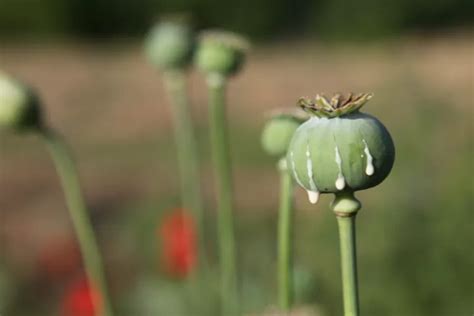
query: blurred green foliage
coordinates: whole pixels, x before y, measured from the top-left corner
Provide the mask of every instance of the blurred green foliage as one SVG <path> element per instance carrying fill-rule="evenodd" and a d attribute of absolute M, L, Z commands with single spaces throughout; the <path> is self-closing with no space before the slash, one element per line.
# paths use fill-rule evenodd
<path fill-rule="evenodd" d="M 358 256 L 362 313 L 368 316 L 391 315 L 421 316 L 472 315 L 474 251 L 470 250 L 474 241 L 473 224 L 473 191 L 471 170 L 473 161 L 471 123 L 467 107 L 459 107 L 455 98 L 421 88 L 417 81 L 403 76 L 399 82 L 390 82 L 378 93 L 379 106 L 368 107 L 367 111 L 375 114 L 389 127 L 397 148 L 396 162 L 391 176 L 380 186 L 357 194 L 364 205 L 358 217 Z M 208 274 L 200 275 L 197 286 L 174 280 L 162 273 L 159 268 L 159 244 L 156 238 L 156 229 L 163 214 L 176 204 L 177 197 L 157 195 L 150 201 L 131 201 L 129 205 L 122 205 L 106 230 L 109 247 L 114 246 L 128 262 L 116 268 L 117 261 L 110 264 L 115 286 L 115 299 L 118 315 L 217 315 L 219 297 L 214 222 L 213 212 L 208 213 L 206 234 L 209 240 L 209 257 L 212 269 Z M 331 197 L 324 194 L 319 204 L 306 212 L 302 209 L 307 203 L 298 203 L 295 225 L 295 290 L 297 305 L 311 305 L 322 311 L 321 315 L 342 315 L 338 235 L 335 217 L 328 208 Z M 276 302 L 276 208 L 278 201 L 267 201 L 266 207 L 245 209 L 238 217 L 237 230 L 242 307 L 245 312 L 258 313 Z M 0 269 L 0 298 L 13 300 L 5 311 L 6 315 L 52 315 L 51 309 L 56 308 L 60 292 L 44 291 L 45 286 L 12 284 Z M 235 166 L 261 176 L 260 170 L 273 171 L 277 182 L 274 160 L 263 152 L 258 141 L 262 127 L 235 120 L 231 120 L 231 136 Z M 113 153 L 119 156 L 153 153 L 150 148 L 169 148 L 173 141 L 168 135 L 160 135 L 153 144 L 142 141 L 139 147 Z M 207 129 L 202 126 L 198 129 L 202 155 L 208 158 Z M 160 163 L 170 165 L 175 157 L 172 151 L 161 151 Z"/>
<path fill-rule="evenodd" d="M 395 118 L 386 112 L 379 117 L 388 123 L 397 147 L 397 156 L 393 172 L 389 178 L 377 188 L 356 193 L 364 205 L 358 216 L 358 255 L 362 313 L 367 316 L 390 315 L 426 315 L 437 316 L 470 314 L 472 310 L 474 252 L 469 250 L 474 240 L 472 229 L 472 203 L 473 189 L 471 176 L 467 170 L 472 159 L 472 139 L 468 138 L 469 119 L 447 99 L 424 90 L 412 80 L 408 89 L 406 83 L 396 82 L 390 84 L 391 93 L 410 95 L 409 100 L 396 99 L 388 102 L 387 107 L 403 106 L 414 110 L 408 115 L 400 114 Z M 336 220 L 328 206 L 333 196 L 323 195 L 318 205 L 307 212 L 297 208 L 295 224 L 295 283 L 297 306 L 311 306 L 320 311 L 321 316 L 342 314 L 338 234 Z M 246 209 L 237 219 L 237 234 L 241 277 L 242 309 L 248 313 L 258 313 L 276 302 L 276 246 L 277 222 L 276 209 Z M 215 315 L 208 310 L 217 310 L 216 272 L 199 279 L 200 286 L 196 288 L 168 280 L 164 277 L 154 279 L 148 276 L 137 281 L 136 295 L 127 302 L 125 314 L 139 314 L 143 306 L 152 306 L 157 314 L 190 315 L 189 311 L 180 313 L 184 305 L 194 311 L 192 315 Z M 262 131 L 252 126 L 234 122 L 231 129 L 231 140 L 239 140 L 240 146 L 233 146 L 236 166 L 251 168 L 273 168 L 274 162 L 261 148 L 256 140 Z M 136 249 L 153 234 L 154 227 L 137 223 L 136 229 L 143 238 L 138 240 Z M 143 222 L 156 223 L 149 218 L 160 216 L 153 205 L 144 205 Z M 213 217 L 208 217 L 208 236 L 215 236 Z M 215 245 L 211 243 L 211 263 L 216 269 Z M 201 143 L 206 140 L 206 130 L 199 129 Z M 205 300 L 191 300 L 202 296 L 202 288 L 206 289 Z M 209 147 L 203 147 L 203 155 L 209 155 Z M 133 206 L 133 212 L 123 212 L 136 215 L 138 210 Z M 451 133 L 445 131 L 445 126 L 452 126 Z M 384 101 L 390 99 L 382 95 L 377 96 Z M 164 204 L 160 209 L 162 214 L 167 208 Z M 144 283 L 150 288 L 143 292 Z M 370 112 L 378 110 L 374 104 Z"/>
<path fill-rule="evenodd" d="M 141 35 L 158 16 L 179 11 L 191 12 L 198 27 L 222 27 L 259 38 L 270 39 L 276 35 L 298 35 L 302 33 L 313 34 L 329 39 L 354 39 L 377 38 L 396 35 L 413 30 L 428 30 L 451 27 L 472 25 L 474 8 L 474 2 L 469 0 L 389 0 L 385 1 L 369 0 L 252 0 L 229 1 L 207 0 L 1 0 L 0 5 L 0 36 L 58 36 L 105 37 Z"/>

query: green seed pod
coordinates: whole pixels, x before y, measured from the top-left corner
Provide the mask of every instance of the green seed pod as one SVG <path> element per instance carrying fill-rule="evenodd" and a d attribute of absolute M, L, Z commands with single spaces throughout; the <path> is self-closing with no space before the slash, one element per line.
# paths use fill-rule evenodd
<path fill-rule="evenodd" d="M 34 93 L 27 87 L 21 83 L 0 72 L 0 128 L 4 129 L 21 130 L 29 129 L 37 127 L 40 125 L 40 111 L 38 99 Z"/>
<path fill-rule="evenodd" d="M 233 33 L 222 31 L 207 31 L 200 36 L 196 59 L 196 63 L 199 69 L 208 74 L 211 73 L 215 73 L 227 76 L 234 74 L 239 70 L 244 61 L 245 53 L 249 47 L 249 43 L 242 37 Z"/>
<path fill-rule="evenodd" d="M 395 151 L 391 136 L 383 124 L 374 117 L 358 111 L 371 98 L 372 94 L 349 95 L 345 97 L 337 93 L 330 100 L 322 95 L 317 95 L 314 101 L 300 98 L 299 105 L 307 112 L 313 116 L 298 128 L 292 139 L 288 150 L 287 159 L 288 165 L 296 181 L 307 190 L 310 201 L 316 204 L 320 193 L 352 192 L 369 188 L 378 185 L 387 177 L 394 163 Z"/>
<path fill-rule="evenodd" d="M 292 112 L 280 112 L 282 111 L 272 114 L 270 118 L 266 123 L 263 130 L 261 140 L 263 148 L 269 155 L 280 157 L 284 156 L 286 153 L 292 137 L 297 128 L 307 119 L 307 115 L 304 112 L 302 113 L 294 111 Z"/>
<path fill-rule="evenodd" d="M 186 67 L 192 60 L 192 53 L 194 46 L 193 32 L 192 31 L 188 24 L 183 21 L 167 20 L 158 23 L 152 28 L 147 37 L 145 43 L 145 52 L 151 63 L 160 69 L 166 70 L 171 69 L 180 69 Z"/>

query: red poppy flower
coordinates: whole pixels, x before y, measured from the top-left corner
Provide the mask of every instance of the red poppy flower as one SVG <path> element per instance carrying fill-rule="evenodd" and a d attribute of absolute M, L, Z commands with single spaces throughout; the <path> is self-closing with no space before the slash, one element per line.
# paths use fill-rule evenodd
<path fill-rule="evenodd" d="M 94 316 L 99 315 L 100 301 L 100 296 L 99 292 L 89 285 L 89 281 L 85 278 L 81 278 L 75 281 L 66 291 L 65 295 L 62 302 L 61 311 L 61 316 Z"/>
<path fill-rule="evenodd" d="M 195 222 L 192 216 L 184 210 L 180 209 L 176 209 L 165 217 L 159 229 L 158 233 L 161 237 L 162 245 L 162 262 L 165 269 L 170 275 L 177 277 L 187 277 L 196 265 L 197 261 L 196 230 Z"/>

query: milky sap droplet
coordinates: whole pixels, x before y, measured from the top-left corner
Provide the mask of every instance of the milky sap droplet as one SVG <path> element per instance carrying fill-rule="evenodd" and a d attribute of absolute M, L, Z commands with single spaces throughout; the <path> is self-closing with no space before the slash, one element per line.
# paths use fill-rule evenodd
<path fill-rule="evenodd" d="M 313 168 L 310 150 L 309 145 L 308 143 L 306 148 L 307 166 L 307 170 L 309 182 L 310 190 L 307 190 L 309 200 L 311 204 L 315 204 L 318 202 L 320 194 L 313 178 L 314 174 L 313 173 Z"/>
<path fill-rule="evenodd" d="M 311 204 L 315 204 L 319 201 L 320 193 L 319 191 L 313 191 L 307 190 L 308 197 L 309 201 Z"/>
<path fill-rule="evenodd" d="M 364 147 L 365 145 L 364 152 L 367 158 L 366 161 L 366 166 L 365 173 L 369 176 L 373 175 L 375 171 L 373 163 L 373 158 L 370 153 L 368 146 L 365 140 L 366 139 L 363 139 Z"/>
<path fill-rule="evenodd" d="M 342 160 L 339 151 L 338 147 L 336 145 L 335 150 L 335 160 L 339 170 L 338 176 L 335 182 L 335 185 L 338 190 L 343 190 L 345 187 L 345 179 L 342 173 Z"/>
<path fill-rule="evenodd" d="M 343 190 L 345 187 L 345 180 L 343 176 L 341 175 L 339 175 L 335 182 L 335 185 L 338 190 Z"/>
<path fill-rule="evenodd" d="M 306 148 L 307 166 L 307 170 L 309 182 L 310 187 L 311 191 L 318 191 L 315 182 L 313 178 L 314 174 L 313 173 L 313 167 L 312 163 L 310 150 L 309 147 L 309 143 Z"/>

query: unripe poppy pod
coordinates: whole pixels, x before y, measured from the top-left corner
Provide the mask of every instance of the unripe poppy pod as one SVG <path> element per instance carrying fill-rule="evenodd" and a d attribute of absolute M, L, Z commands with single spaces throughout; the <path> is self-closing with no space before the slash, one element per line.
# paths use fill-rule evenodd
<path fill-rule="evenodd" d="M 245 54 L 249 47 L 249 43 L 242 37 L 234 33 L 221 31 L 207 31 L 200 36 L 196 59 L 197 67 L 205 73 L 215 73 L 227 76 L 234 74 L 239 71 L 244 60 Z"/>
<path fill-rule="evenodd" d="M 304 122 L 307 117 L 296 112 L 292 113 L 288 112 L 280 112 L 272 115 L 265 125 L 262 134 L 261 142 L 264 150 L 270 155 L 281 157 L 285 155 L 293 135 L 297 128 Z"/>
<path fill-rule="evenodd" d="M 391 170 L 394 162 L 395 152 L 393 141 L 389 133 L 382 123 L 372 116 L 358 111 L 373 95 L 365 94 L 343 96 L 337 93 L 330 100 L 322 95 L 317 95 L 315 100 L 301 99 L 298 104 L 313 116 L 296 130 L 290 144 L 287 156 L 287 162 L 294 178 L 308 193 L 309 198 L 312 203 L 316 203 L 320 193 L 352 192 L 369 188 L 378 185 L 387 177 Z"/>
<path fill-rule="evenodd" d="M 168 20 L 157 23 L 151 30 L 146 38 L 145 47 L 145 51 L 147 56 L 154 65 L 160 69 L 167 70 L 184 68 L 191 62 L 194 43 L 193 33 L 190 27 L 184 22 Z"/>
<path fill-rule="evenodd" d="M 38 127 L 40 123 L 40 110 L 37 97 L 30 89 L 21 83 L 0 72 L 0 128 L 5 129 L 9 129 L 20 130 Z"/>

